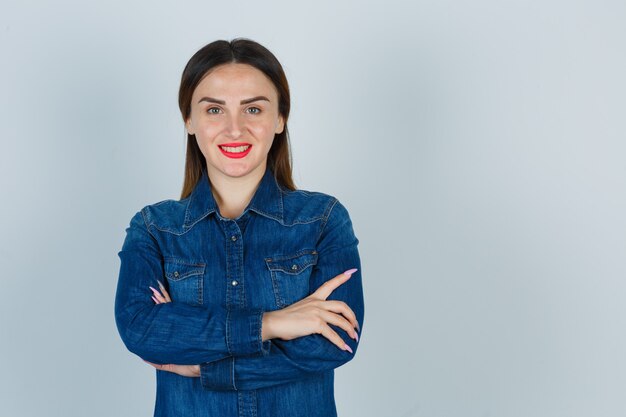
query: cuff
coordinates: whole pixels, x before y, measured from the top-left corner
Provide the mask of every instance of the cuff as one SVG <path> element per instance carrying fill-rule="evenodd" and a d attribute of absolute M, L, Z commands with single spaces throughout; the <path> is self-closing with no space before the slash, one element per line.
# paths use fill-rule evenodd
<path fill-rule="evenodd" d="M 270 345 L 270 340 L 262 342 L 262 324 L 263 310 L 228 310 L 226 324 L 226 341 L 228 351 L 231 356 L 240 356 L 260 353 L 264 356 L 269 353 Z"/>
<path fill-rule="evenodd" d="M 234 383 L 234 357 L 229 357 L 224 359 L 216 361 L 200 364 L 200 378 L 202 386 L 206 389 L 212 390 L 227 391 L 237 390 Z"/>

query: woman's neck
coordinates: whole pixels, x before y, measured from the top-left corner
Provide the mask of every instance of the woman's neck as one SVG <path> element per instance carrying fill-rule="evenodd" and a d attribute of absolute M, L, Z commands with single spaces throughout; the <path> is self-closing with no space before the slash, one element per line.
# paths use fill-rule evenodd
<path fill-rule="evenodd" d="M 237 178 L 227 176 L 218 171 L 209 169 L 208 173 L 213 196 L 219 208 L 220 215 L 230 219 L 235 219 L 241 215 L 250 202 L 260 183 L 265 171 L 260 169 L 254 171 L 242 177 Z"/>

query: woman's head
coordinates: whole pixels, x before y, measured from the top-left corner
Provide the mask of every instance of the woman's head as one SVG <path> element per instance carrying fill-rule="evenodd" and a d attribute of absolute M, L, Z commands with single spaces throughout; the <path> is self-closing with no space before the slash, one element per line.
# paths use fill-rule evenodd
<path fill-rule="evenodd" d="M 233 143 L 254 142 L 257 148 L 248 152 L 258 159 L 267 138 L 267 164 L 280 184 L 288 189 L 295 189 L 292 177 L 287 122 L 290 109 L 290 98 L 289 87 L 282 67 L 274 55 L 263 46 L 249 39 L 238 38 L 231 41 L 219 40 L 206 45 L 193 55 L 183 71 L 179 92 L 179 107 L 188 131 L 185 177 L 181 198 L 187 197 L 192 191 L 206 166 L 207 161 L 224 161 L 233 166 L 238 165 L 238 159 L 219 156 L 217 145 L 227 143 L 232 133 Z M 222 93 L 231 95 L 228 99 L 258 90 L 271 101 L 259 100 L 249 104 L 225 100 L 225 97 L 213 97 Z M 211 92 L 211 99 L 216 98 L 224 103 L 218 103 L 207 99 L 205 92 Z M 241 136 L 241 142 L 236 138 L 240 130 L 246 130 Z M 248 155 L 240 161 L 249 160 Z"/>

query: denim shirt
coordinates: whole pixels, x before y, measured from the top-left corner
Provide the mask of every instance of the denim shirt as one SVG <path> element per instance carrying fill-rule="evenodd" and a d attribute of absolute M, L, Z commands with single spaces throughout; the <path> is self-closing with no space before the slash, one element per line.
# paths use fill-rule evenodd
<path fill-rule="evenodd" d="M 249 205 L 237 220 L 220 216 L 206 170 L 190 195 L 182 200 L 166 200 L 144 207 L 132 217 L 119 255 L 121 262 L 115 301 L 115 320 L 121 338 L 129 351 L 150 362 L 161 364 L 200 364 L 200 377 L 188 377 L 156 369 L 156 399 L 154 416 L 216 417 L 243 416 L 260 417 L 337 416 L 334 395 L 334 369 L 351 360 L 359 345 L 339 326 L 329 325 L 355 352 L 343 351 L 319 333 L 290 340 L 274 339 L 261 341 L 262 313 L 283 308 L 308 296 L 326 281 L 351 268 L 358 268 L 351 278 L 334 290 L 326 300 L 343 300 L 354 311 L 362 332 L 364 313 L 364 304 L 358 243 L 346 208 L 334 197 L 316 192 L 287 190 L 279 186 L 271 171 L 267 169 Z M 172 303 L 154 304 L 149 286 L 158 288 L 158 281 L 162 282 L 172 298 Z"/>

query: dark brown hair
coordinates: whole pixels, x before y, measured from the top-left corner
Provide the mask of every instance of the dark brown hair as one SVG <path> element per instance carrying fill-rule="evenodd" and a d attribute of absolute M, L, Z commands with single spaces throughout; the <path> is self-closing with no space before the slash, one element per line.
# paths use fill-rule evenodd
<path fill-rule="evenodd" d="M 239 63 L 251 65 L 265 74 L 273 82 L 278 94 L 278 110 L 284 119 L 284 128 L 282 132 L 275 135 L 272 146 L 268 154 L 267 164 L 279 184 L 288 189 L 292 190 L 296 189 L 292 176 L 292 160 L 289 145 L 287 122 L 290 110 L 290 93 L 288 83 L 282 67 L 278 60 L 268 49 L 256 42 L 246 38 L 236 38 L 230 41 L 218 40 L 210 43 L 199 50 L 191 57 L 182 74 L 178 98 L 179 106 L 184 122 L 189 118 L 191 111 L 191 100 L 194 90 L 209 71 L 219 65 L 230 63 Z M 181 199 L 188 197 L 201 177 L 203 171 L 206 167 L 206 161 L 198 146 L 195 135 L 187 134 L 187 143 L 184 184 L 181 195 Z"/>

